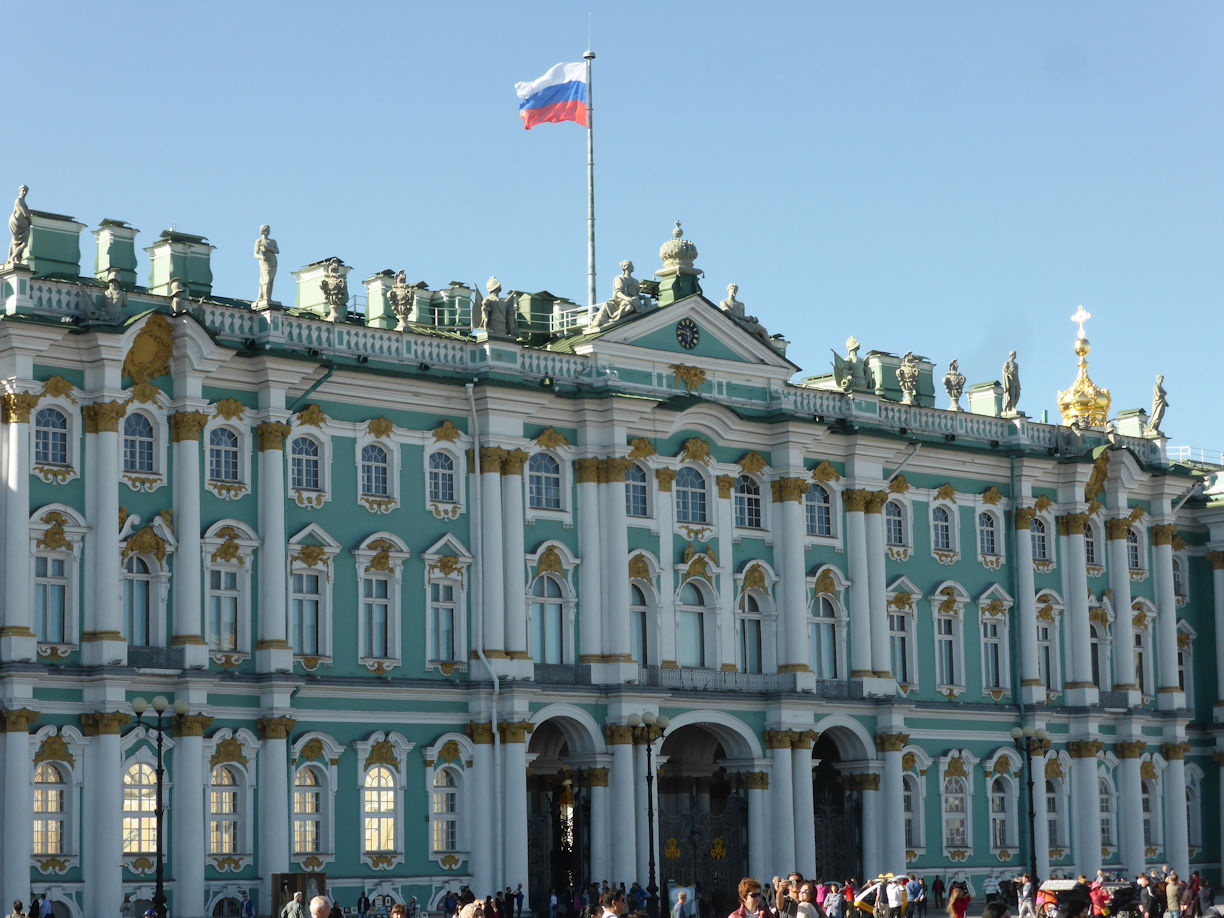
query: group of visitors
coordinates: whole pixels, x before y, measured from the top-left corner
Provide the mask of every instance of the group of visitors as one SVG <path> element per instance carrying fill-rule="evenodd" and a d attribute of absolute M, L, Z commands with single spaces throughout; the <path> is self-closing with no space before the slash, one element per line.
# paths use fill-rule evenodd
<path fill-rule="evenodd" d="M 23 903 L 19 900 L 15 900 L 12 904 L 12 911 L 9 918 L 49 918 L 53 915 L 52 906 L 52 901 L 49 894 L 44 894 L 41 900 L 36 893 L 32 893 L 30 899 L 28 910 L 23 910 Z"/>
<path fill-rule="evenodd" d="M 520 882 L 515 890 L 508 886 L 482 898 L 478 897 L 467 885 L 461 886 L 458 892 L 447 890 L 439 901 L 443 918 L 521 918 L 524 906 L 524 893 Z M 404 916 L 406 918 L 416 918 L 415 913 Z"/>

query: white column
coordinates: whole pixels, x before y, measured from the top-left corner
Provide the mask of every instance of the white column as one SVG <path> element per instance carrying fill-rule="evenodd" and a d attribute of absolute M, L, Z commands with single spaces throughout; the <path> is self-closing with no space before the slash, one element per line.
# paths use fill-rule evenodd
<path fill-rule="evenodd" d="M 770 849 L 770 840 L 767 830 L 768 784 L 769 772 L 751 772 L 747 774 L 748 782 L 749 854 L 748 864 L 750 876 L 768 878 L 772 876 L 769 869 L 772 862 L 772 855 Z"/>
<path fill-rule="evenodd" d="M 530 895 L 527 857 L 528 847 L 527 831 L 528 815 L 528 804 L 526 780 L 526 735 L 524 722 L 499 723 L 504 772 L 503 779 L 504 792 L 502 821 L 504 836 L 505 877 L 497 878 L 497 883 L 514 887 L 521 881 L 525 897 Z"/>
<path fill-rule="evenodd" d="M 608 744 L 613 758 L 610 776 L 611 810 L 611 879 L 625 882 L 627 889 L 637 878 L 637 854 L 634 791 L 637 777 L 633 759 L 632 730 L 627 725 L 610 724 L 607 729 Z"/>
<path fill-rule="evenodd" d="M 775 505 L 782 517 L 781 568 L 782 589 L 781 594 L 782 605 L 779 610 L 780 628 L 782 635 L 782 652 L 779 657 L 778 672 L 811 673 L 810 644 L 807 632 L 808 611 L 805 560 L 806 533 L 802 502 L 809 483 L 800 478 L 783 478 L 777 484 L 781 502 Z M 811 856 L 814 862 L 815 854 L 813 836 Z M 808 791 L 810 799 L 811 785 L 809 767 Z M 813 875 L 804 869 L 803 876 Z"/>
<path fill-rule="evenodd" d="M 675 601 L 674 544 L 672 534 L 674 530 L 674 508 L 673 485 L 677 473 L 674 469 L 660 468 L 655 471 L 658 490 L 655 510 L 658 521 L 660 537 L 658 543 L 661 583 L 658 614 L 659 626 L 659 655 L 660 665 L 665 668 L 677 668 Z M 641 879 L 645 883 L 645 873 Z"/>
<path fill-rule="evenodd" d="M 1212 571 L 1214 621 L 1218 623 L 1224 622 L 1224 550 L 1211 550 L 1206 555 Z M 1224 627 L 1217 626 L 1214 630 L 1215 642 L 1216 674 L 1224 674 Z M 1224 678 L 1217 677 L 1219 698 L 1216 702 L 1217 707 L 1224 706 Z M 1221 805 L 1224 809 L 1224 793 L 1220 793 Z M 1224 828 L 1224 818 L 1220 824 Z M 1224 780 L 1220 786 L 1224 789 Z"/>
<path fill-rule="evenodd" d="M 609 777 L 607 768 L 593 769 L 587 773 L 588 787 L 591 802 L 590 863 L 592 878 L 606 879 L 610 882 L 619 882 L 619 878 L 612 873 Z"/>
<path fill-rule="evenodd" d="M 3 557 L 4 587 L 0 594 L 4 617 L 0 621 L 0 661 L 33 661 L 37 653 L 30 589 L 29 489 L 30 466 L 29 455 L 29 418 L 36 398 L 26 393 L 8 393 L 3 396 L 0 406 L 7 449 L 4 459 L 4 548 Z M 28 889 L 20 895 L 24 903 Z"/>
<path fill-rule="evenodd" d="M 793 734 L 792 755 L 792 769 L 795 830 L 795 856 L 794 869 L 799 870 L 804 877 L 815 877 L 817 868 L 816 859 L 816 843 L 814 831 L 814 807 L 812 773 L 812 746 L 817 734 L 813 731 L 804 731 Z"/>
<path fill-rule="evenodd" d="M 602 497 L 601 509 L 603 560 L 603 579 L 607 601 L 605 616 L 605 653 L 623 662 L 629 662 L 632 649 L 629 610 L 630 601 L 628 571 L 629 554 L 627 532 L 626 492 L 625 479 L 632 460 L 620 458 L 608 458 L 601 462 L 603 481 L 600 486 Z M 627 879 L 631 873 L 618 874 L 620 879 Z"/>
<path fill-rule="evenodd" d="M 85 775 L 83 808 L 90 818 L 81 822 L 86 831 L 82 838 L 82 862 L 84 879 L 84 915 L 117 916 L 122 902 L 122 821 L 121 771 L 122 759 L 120 730 L 130 722 L 129 715 L 117 713 L 82 714 L 83 733 L 93 738 L 87 756 L 90 766 Z"/>
<path fill-rule="evenodd" d="M 296 722 L 289 717 L 264 717 L 258 723 L 263 744 L 258 754 L 259 804 L 258 873 L 262 879 L 260 901 L 267 903 L 276 901 L 271 886 L 273 873 L 288 872 L 290 863 L 290 829 L 288 737 Z M 335 812 L 333 819 L 341 818 L 341 814 Z"/>
<path fill-rule="evenodd" d="M 174 880 L 173 906 L 175 914 L 191 916 L 204 914 L 206 902 L 204 888 L 206 820 L 205 807 L 205 785 L 202 734 L 212 723 L 213 718 L 201 715 L 188 715 L 179 719 L 176 731 L 177 739 L 167 770 L 173 777 L 172 798 L 169 802 L 169 825 L 172 832 L 172 857 L 171 869 Z"/>
<path fill-rule="evenodd" d="M 872 638 L 870 615 L 870 593 L 865 512 L 868 491 L 850 490 L 843 494 L 846 511 L 846 557 L 851 585 L 849 590 L 850 608 L 850 650 L 852 678 L 869 678 L 873 675 L 871 646 Z M 879 638 L 886 641 L 887 632 Z"/>
<path fill-rule="evenodd" d="M 480 472 L 479 481 L 482 517 L 480 538 L 482 557 L 482 600 L 484 608 L 472 613 L 482 615 L 484 651 L 491 658 L 507 658 L 506 648 L 504 607 L 505 585 L 503 576 L 501 466 L 505 451 L 497 447 L 481 447 L 480 452 Z"/>
<path fill-rule="evenodd" d="M 708 545 L 715 547 L 719 559 L 716 570 L 723 583 L 733 584 L 733 554 L 734 532 L 733 492 L 735 477 L 721 474 L 715 481 L 718 497 L 713 506 L 713 519 L 716 535 Z M 715 597 L 716 619 L 716 642 L 714 659 L 706 664 L 713 668 L 734 672 L 737 668 L 738 652 L 735 616 L 736 590 L 733 586 L 719 591 Z"/>
<path fill-rule="evenodd" d="M 1129 528 L 1129 521 L 1109 519 L 1105 521 L 1107 540 L 1107 558 L 1111 600 L 1115 614 L 1113 626 L 1112 657 L 1114 673 L 1114 690 L 1132 693 L 1133 697 L 1127 699 L 1132 707 L 1139 703 L 1139 687 L 1135 664 L 1134 647 L 1132 633 L 1132 598 L 1127 551 L 1126 534 Z"/>
<path fill-rule="evenodd" d="M 491 829 L 494 823 L 491 817 L 495 797 L 493 787 L 492 731 L 490 722 L 471 722 L 466 730 L 473 743 L 473 765 L 470 773 L 465 776 L 466 798 L 472 814 L 486 814 L 473 823 L 469 831 L 471 858 L 469 869 L 472 875 L 472 888 L 481 891 L 494 888 L 501 880 L 495 876 L 495 842 Z"/>
<path fill-rule="evenodd" d="M 1046 754 L 1050 748 L 1047 740 L 1040 748 L 1044 750 L 1039 754 L 1028 757 L 1031 773 L 1025 777 L 1032 779 L 1033 833 L 1032 843 L 1036 852 L 1036 864 L 1038 877 L 1034 878 L 1034 882 L 1046 880 L 1050 874 L 1050 853 L 1051 841 L 1049 834 L 1047 799 L 1045 789 Z"/>
<path fill-rule="evenodd" d="M 647 816 L 649 798 L 645 779 L 648 771 L 645 742 L 636 741 L 633 747 L 634 769 L 634 788 L 637 800 L 635 811 L 636 843 L 636 879 L 644 889 L 647 884 L 649 857 L 649 824 Z"/>
<path fill-rule="evenodd" d="M 37 712 L 27 709 L 3 711 L 0 720 L 4 733 L 4 828 L 2 845 L 3 857 L 3 894 L 7 903 L 16 900 L 27 902 L 31 884 L 30 871 L 32 852 L 32 757 L 29 728 L 37 719 Z"/>
<path fill-rule="evenodd" d="M 1166 861 L 1175 869 L 1180 877 L 1190 877 L 1189 858 L 1185 768 L 1184 757 L 1189 747 L 1185 742 L 1162 744 L 1161 751 L 1167 762 L 1163 775 L 1164 790 L 1163 799 Z"/>
<path fill-rule="evenodd" d="M 1021 696 L 1026 703 L 1045 702 L 1045 691 L 1040 678 L 1037 647 L 1037 627 L 1031 529 L 1033 510 L 1029 508 L 1016 508 L 1013 512 L 1016 578 L 1020 656 Z"/>
<path fill-rule="evenodd" d="M 868 581 L 868 616 L 872 635 L 880 637 L 871 641 L 871 667 L 875 676 L 885 678 L 895 677 L 891 670 L 886 589 L 885 544 L 882 510 L 888 496 L 887 492 L 867 492 L 865 519 L 866 554 Z M 885 868 L 892 870 L 899 868 Z"/>
<path fill-rule="evenodd" d="M 259 561 L 259 587 L 258 638 L 256 648 L 257 669 L 262 672 L 291 671 L 293 652 L 288 640 L 287 600 L 288 590 L 285 508 L 285 490 L 283 445 L 291 429 L 288 424 L 273 420 L 259 424 L 257 428 L 258 450 L 259 524 L 263 548 Z M 264 898 L 260 901 L 269 902 L 270 874 L 264 871 Z M 267 792 L 266 786 L 261 784 L 261 796 Z"/>
<path fill-rule="evenodd" d="M 602 637 L 603 607 L 601 533 L 601 523 L 599 509 L 598 458 L 583 458 L 575 461 L 578 541 L 582 562 L 578 575 L 581 584 L 578 601 L 579 626 L 578 663 L 600 663 L 603 659 Z"/>
<path fill-rule="evenodd" d="M 1072 704 L 1095 704 L 1099 697 L 1099 688 L 1092 679 L 1090 630 L 1084 536 L 1087 514 L 1073 513 L 1059 516 L 1057 522 L 1066 603 L 1068 647 L 1070 658 L 1070 678 L 1067 683 L 1068 702 Z"/>
<path fill-rule="evenodd" d="M 883 733 L 876 736 L 877 749 L 882 753 L 883 761 L 880 798 L 886 820 L 890 826 L 896 825 L 903 811 L 903 789 L 902 749 L 909 736 L 899 733 Z M 905 840 L 903 831 L 886 831 L 881 837 L 880 857 L 885 870 L 900 870 L 899 866 L 888 867 L 887 865 L 905 865 Z"/>
<path fill-rule="evenodd" d="M 880 807 L 879 774 L 862 774 L 856 776 L 861 795 L 862 807 L 862 847 L 864 870 L 864 881 L 881 873 L 885 868 L 881 860 L 881 845 L 882 831 Z"/>
<path fill-rule="evenodd" d="M 1071 772 L 1071 794 L 1073 817 L 1070 823 L 1072 858 L 1077 871 L 1091 877 L 1100 866 L 1102 842 L 1099 807 L 1099 789 L 1097 771 L 1097 757 L 1103 745 L 1100 741 L 1072 741 L 1067 744 L 1072 759 Z"/>
<path fill-rule="evenodd" d="M 782 874 L 790 871 L 796 859 L 795 830 L 795 811 L 793 791 L 792 738 L 789 730 L 767 730 L 765 734 L 766 745 L 770 752 L 772 771 L 770 779 L 772 804 L 771 833 L 773 848 L 771 854 L 775 873 Z"/>
<path fill-rule="evenodd" d="M 208 415 L 200 411 L 185 411 L 171 415 L 170 420 L 174 453 L 173 486 L 175 517 L 175 533 L 178 541 L 172 585 L 173 593 L 173 622 L 171 646 L 183 646 L 185 668 L 205 668 L 208 663 L 207 626 L 203 623 L 200 498 L 200 454 L 199 443 L 201 432 L 208 420 Z M 181 888 L 176 874 L 176 897 Z"/>
<path fill-rule="evenodd" d="M 82 409 L 86 445 L 84 471 L 87 506 L 92 514 L 89 521 L 92 530 L 86 537 L 87 544 L 92 542 L 92 566 L 86 572 L 86 624 L 82 639 L 82 658 L 86 664 L 103 664 L 115 661 L 126 662 L 127 645 L 122 630 L 124 626 L 121 605 L 121 559 L 119 538 L 119 502 L 118 497 L 119 467 L 118 424 L 125 410 L 120 402 L 89 404 Z"/>
<path fill-rule="evenodd" d="M 1119 759 L 1118 776 L 1118 831 L 1120 860 L 1130 876 L 1134 876 L 1143 870 L 1145 862 L 1145 848 L 1141 807 L 1133 804 L 1141 799 L 1141 783 L 1140 760 L 1146 745 L 1143 740 L 1117 742 L 1115 752 Z"/>
<path fill-rule="evenodd" d="M 501 573 L 504 579 L 504 586 L 499 593 L 485 594 L 486 604 L 492 596 L 504 597 L 505 643 L 504 648 L 511 659 L 526 661 L 530 659 L 527 649 L 528 645 L 526 601 L 527 588 L 524 543 L 524 518 L 522 468 L 529 455 L 523 450 L 505 450 L 501 470 L 501 531 L 494 531 L 501 542 L 503 563 Z M 490 533 L 487 517 L 484 522 L 486 533 Z"/>
<path fill-rule="evenodd" d="M 1172 540 L 1176 533 L 1176 527 L 1172 524 L 1152 526 L 1154 588 L 1157 607 L 1158 708 L 1162 710 L 1171 710 L 1184 707 L 1185 703 L 1184 693 L 1179 689 L 1177 662 L 1177 609 L 1172 566 Z M 1171 862 L 1173 858 L 1166 841 L 1166 854 Z M 1184 868 L 1179 864 L 1176 868 L 1180 873 Z"/>

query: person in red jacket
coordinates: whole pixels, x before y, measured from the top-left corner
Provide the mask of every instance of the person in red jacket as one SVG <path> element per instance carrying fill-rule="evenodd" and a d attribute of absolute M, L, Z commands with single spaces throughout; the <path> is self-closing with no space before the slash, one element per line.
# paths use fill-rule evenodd
<path fill-rule="evenodd" d="M 964 918 L 969 908 L 971 901 L 971 897 L 966 890 L 959 885 L 953 885 L 948 900 L 948 904 L 946 910 L 949 918 Z"/>
<path fill-rule="evenodd" d="M 1092 905 L 1092 915 L 1096 918 L 1101 918 L 1109 913 L 1109 908 L 1110 896 L 1108 891 L 1102 886 L 1099 880 L 1094 880 L 1089 888 L 1089 895 Z"/>

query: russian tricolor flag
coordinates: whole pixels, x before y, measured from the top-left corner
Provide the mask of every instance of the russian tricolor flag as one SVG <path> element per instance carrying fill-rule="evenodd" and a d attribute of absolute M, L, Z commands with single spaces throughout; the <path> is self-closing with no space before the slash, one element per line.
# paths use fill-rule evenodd
<path fill-rule="evenodd" d="M 587 126 L 587 89 L 585 63 L 558 63 L 538 79 L 528 82 L 519 82 L 514 85 L 520 101 L 520 115 L 527 130 L 539 123 L 572 121 Z"/>

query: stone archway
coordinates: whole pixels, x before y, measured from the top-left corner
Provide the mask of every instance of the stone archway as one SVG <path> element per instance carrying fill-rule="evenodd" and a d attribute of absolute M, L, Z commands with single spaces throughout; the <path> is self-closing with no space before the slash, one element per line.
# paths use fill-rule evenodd
<path fill-rule="evenodd" d="M 864 868 L 862 827 L 863 814 L 862 797 L 864 776 L 853 772 L 852 768 L 871 756 L 866 744 L 868 735 L 858 723 L 841 723 L 825 720 L 812 750 L 813 814 L 812 830 L 815 834 L 817 876 L 843 881 L 851 877 L 862 877 Z"/>

